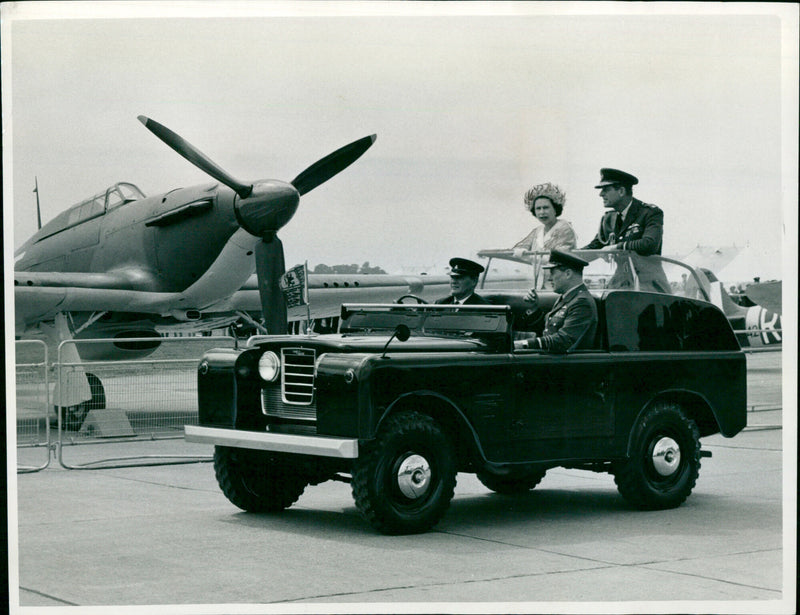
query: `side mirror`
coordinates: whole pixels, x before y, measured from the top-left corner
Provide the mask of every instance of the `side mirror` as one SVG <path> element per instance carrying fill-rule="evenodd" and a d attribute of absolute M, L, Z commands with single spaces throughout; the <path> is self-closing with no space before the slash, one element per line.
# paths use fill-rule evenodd
<path fill-rule="evenodd" d="M 404 324 L 398 324 L 395 330 L 394 337 L 396 337 L 399 341 L 404 342 L 408 340 L 410 336 L 410 330 L 408 326 Z"/>
<path fill-rule="evenodd" d="M 386 351 L 389 345 L 393 339 L 397 339 L 402 342 L 404 342 L 408 340 L 410 336 L 410 330 L 408 326 L 402 323 L 397 325 L 394 332 L 387 342 L 383 349 L 383 353 L 381 358 L 385 358 Z"/>

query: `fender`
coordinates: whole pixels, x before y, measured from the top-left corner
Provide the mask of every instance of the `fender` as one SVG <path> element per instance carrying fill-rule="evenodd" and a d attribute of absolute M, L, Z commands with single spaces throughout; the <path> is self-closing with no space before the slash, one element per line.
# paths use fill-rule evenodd
<path fill-rule="evenodd" d="M 632 425 L 637 425 L 641 419 L 642 415 L 654 404 L 660 401 L 672 401 L 681 406 L 688 417 L 696 422 L 700 431 L 701 437 L 716 431 L 707 427 L 709 420 L 713 419 L 721 434 L 726 437 L 731 437 L 740 431 L 746 423 L 746 407 L 742 413 L 743 424 L 737 421 L 736 424 L 720 420 L 720 415 L 715 411 L 713 406 L 705 396 L 697 392 L 679 388 L 675 388 L 662 391 L 647 401 L 638 412 Z M 633 428 L 627 437 L 626 454 L 630 455 L 633 444 Z"/>
<path fill-rule="evenodd" d="M 432 390 L 419 390 L 402 394 L 393 401 L 380 416 L 370 436 L 372 439 L 390 415 L 409 405 L 416 408 L 420 405 L 415 403 L 414 399 L 435 399 L 433 407 L 438 408 L 446 407 L 448 411 L 445 415 L 449 418 L 454 418 L 459 433 L 468 434 L 476 452 L 482 462 L 489 462 L 484 451 L 477 433 L 467 418 L 456 404 L 444 395 Z M 430 415 L 438 418 L 443 415 L 439 411 Z"/>

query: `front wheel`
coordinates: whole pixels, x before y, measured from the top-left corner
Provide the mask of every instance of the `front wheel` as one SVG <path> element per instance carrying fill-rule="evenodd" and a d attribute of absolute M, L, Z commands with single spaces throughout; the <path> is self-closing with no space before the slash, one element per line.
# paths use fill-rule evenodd
<path fill-rule="evenodd" d="M 456 482 L 456 466 L 453 446 L 450 439 L 432 417 L 416 412 L 404 412 L 389 418 L 379 431 L 375 441 L 362 448 L 362 454 L 354 464 L 352 485 L 353 495 L 358 509 L 375 528 L 386 534 L 407 534 L 424 532 L 434 526 L 444 514 L 453 496 Z"/>
<path fill-rule="evenodd" d="M 300 496 L 310 481 L 304 476 L 295 472 L 291 464 L 280 455 L 262 451 L 215 446 L 214 465 L 216 477 L 221 490 L 231 503 L 248 512 L 275 512 L 290 507 Z"/>
<path fill-rule="evenodd" d="M 677 507 L 687 499 L 695 485 L 699 475 L 700 463 L 699 431 L 695 422 L 686 417 L 679 405 L 671 403 L 658 403 L 645 412 L 634 428 L 631 452 L 628 459 L 615 465 L 612 471 L 619 491 L 630 503 L 642 509 L 665 509 Z"/>

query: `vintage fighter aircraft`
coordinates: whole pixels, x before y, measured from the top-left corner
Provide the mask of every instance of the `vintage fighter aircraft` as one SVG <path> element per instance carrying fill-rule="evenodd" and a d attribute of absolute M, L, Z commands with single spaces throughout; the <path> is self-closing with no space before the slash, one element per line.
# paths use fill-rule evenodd
<path fill-rule="evenodd" d="M 317 161 L 288 183 L 276 180 L 239 181 L 177 134 L 146 116 L 138 119 L 163 142 L 217 181 L 209 184 L 176 189 L 149 198 L 134 184 L 120 182 L 62 212 L 41 228 L 15 252 L 15 325 L 17 337 L 43 337 L 53 349 L 61 341 L 75 338 L 108 339 L 109 343 L 82 347 L 80 358 L 73 343 L 62 346 L 62 360 L 72 361 L 145 357 L 159 346 L 158 333 L 172 329 L 200 331 L 224 327 L 240 319 L 248 320 L 264 332 L 279 333 L 287 331 L 286 308 L 278 282 L 285 269 L 283 247 L 276 233 L 293 217 L 301 197 L 349 166 L 370 148 L 377 136 L 362 137 Z M 310 276 L 311 293 L 326 297 L 314 303 L 331 308 L 312 314 L 313 318 L 337 314 L 343 301 L 389 301 L 405 293 L 422 291 L 420 278 L 400 276 L 332 276 Z M 87 379 L 79 376 L 76 382 L 60 386 L 53 397 L 57 406 L 72 407 L 93 399 Z M 252 318 L 262 313 L 262 323 Z"/>
<path fill-rule="evenodd" d="M 84 348 L 84 358 L 127 358 L 146 355 L 158 346 L 158 341 L 113 343 L 114 339 L 158 337 L 160 331 L 176 330 L 195 331 L 221 328 L 234 321 L 263 313 L 262 332 L 286 332 L 286 311 L 277 284 L 284 271 L 283 247 L 276 233 L 290 220 L 299 205 L 299 197 L 336 175 L 362 155 L 375 142 L 375 135 L 361 138 L 314 163 L 289 183 L 274 180 L 238 181 L 177 134 L 153 120 L 140 115 L 139 120 L 159 138 L 218 182 L 175 190 L 147 198 L 136 185 L 120 182 L 68 209 L 39 229 L 15 254 L 15 323 L 18 336 L 40 333 L 61 340 L 73 338 L 108 338 L 110 344 Z M 310 276 L 311 294 L 317 294 L 314 317 L 335 316 L 342 301 L 388 300 L 405 292 L 419 292 L 422 284 L 419 278 L 402 276 Z"/>
<path fill-rule="evenodd" d="M 711 296 L 710 300 L 723 309 L 737 335 L 737 339 L 742 347 L 764 347 L 782 344 L 783 335 L 782 328 L 781 282 L 773 282 L 748 286 L 744 295 L 750 300 L 746 306 L 734 302 L 722 284 L 713 273 L 704 269 L 699 270 L 708 282 L 708 291 Z"/>

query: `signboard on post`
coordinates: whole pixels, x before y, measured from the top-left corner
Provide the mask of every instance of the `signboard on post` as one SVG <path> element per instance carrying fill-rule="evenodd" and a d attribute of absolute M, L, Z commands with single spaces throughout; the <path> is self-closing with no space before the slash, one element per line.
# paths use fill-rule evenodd
<path fill-rule="evenodd" d="M 287 310 L 287 315 L 290 320 L 294 320 L 305 317 L 310 323 L 310 308 L 308 296 L 307 271 L 307 262 L 287 270 L 285 274 L 280 278 L 279 284 L 285 299 Z"/>

